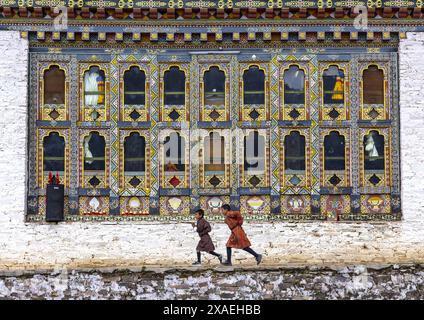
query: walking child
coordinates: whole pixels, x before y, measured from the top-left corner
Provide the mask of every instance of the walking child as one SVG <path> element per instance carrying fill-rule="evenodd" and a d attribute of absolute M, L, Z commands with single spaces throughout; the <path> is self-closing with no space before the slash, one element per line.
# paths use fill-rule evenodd
<path fill-rule="evenodd" d="M 201 251 L 207 252 L 212 255 L 217 257 L 222 264 L 222 255 L 215 252 L 214 253 L 215 247 L 210 236 L 209 237 L 209 232 L 211 232 L 211 227 L 209 223 L 205 220 L 204 215 L 204 210 L 198 209 L 195 213 L 195 217 L 197 221 L 195 225 L 193 222 L 193 227 L 196 227 L 196 230 L 200 237 L 200 240 L 196 248 L 197 254 L 197 261 L 194 262 L 193 265 L 201 265 Z"/>

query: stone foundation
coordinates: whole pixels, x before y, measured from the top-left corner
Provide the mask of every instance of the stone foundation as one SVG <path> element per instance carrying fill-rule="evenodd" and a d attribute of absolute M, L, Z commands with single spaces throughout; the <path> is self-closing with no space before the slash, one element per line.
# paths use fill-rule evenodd
<path fill-rule="evenodd" d="M 338 270 L 273 270 L 223 272 L 213 271 L 180 271 L 170 270 L 164 273 L 150 272 L 133 273 L 129 272 L 99 273 L 83 273 L 75 272 L 68 275 L 62 274 L 53 275 L 39 274 L 27 277 L 0 277 L 0 298 L 15 299 L 137 299 L 165 299 L 169 300 L 200 299 L 260 300 L 265 299 L 367 299 L 424 299 L 424 269 L 419 266 L 386 268 L 378 270 L 357 266 L 352 268 L 345 268 Z"/>

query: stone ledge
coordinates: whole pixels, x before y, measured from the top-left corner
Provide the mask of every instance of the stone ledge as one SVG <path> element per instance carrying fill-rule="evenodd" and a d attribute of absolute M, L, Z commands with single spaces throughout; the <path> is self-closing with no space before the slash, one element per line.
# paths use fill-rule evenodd
<path fill-rule="evenodd" d="M 195 273 L 203 273 L 209 271 L 217 273 L 252 272 L 276 272 L 280 271 L 285 272 L 304 270 L 309 271 L 316 271 L 323 272 L 327 271 L 344 272 L 351 272 L 359 267 L 365 269 L 379 271 L 379 270 L 418 267 L 424 268 L 424 260 L 421 264 L 415 263 L 392 264 L 388 263 L 376 264 L 329 264 L 315 265 L 295 264 L 293 263 L 279 266 L 275 265 L 252 266 L 232 266 L 228 267 L 224 266 L 202 266 L 198 267 L 190 266 L 184 266 L 166 267 L 158 265 L 123 267 L 87 267 L 63 269 L 58 268 L 22 269 L 7 269 L 9 270 L 0 269 L 0 277 L 10 277 L 29 276 L 38 274 L 41 275 L 53 275 L 60 274 L 64 269 L 69 273 L 99 273 L 103 274 L 124 273 L 143 273 L 166 274 L 184 273 L 188 272 Z"/>

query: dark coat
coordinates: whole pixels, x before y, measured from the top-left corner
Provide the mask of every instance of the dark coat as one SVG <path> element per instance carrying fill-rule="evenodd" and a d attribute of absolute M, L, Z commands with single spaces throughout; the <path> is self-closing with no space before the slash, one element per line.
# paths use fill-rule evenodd
<path fill-rule="evenodd" d="M 243 217 L 239 211 L 231 211 L 226 214 L 225 222 L 229 227 L 231 231 L 231 234 L 227 242 L 226 246 L 233 248 L 242 249 L 252 246 L 244 231 L 242 227 L 243 221 Z"/>
<path fill-rule="evenodd" d="M 208 252 L 216 250 L 215 249 L 215 247 L 213 243 L 211 238 L 208 233 L 211 232 L 211 227 L 209 223 L 203 218 L 202 218 L 197 221 L 197 231 L 200 237 L 200 240 L 196 248 L 196 251 L 204 251 Z"/>

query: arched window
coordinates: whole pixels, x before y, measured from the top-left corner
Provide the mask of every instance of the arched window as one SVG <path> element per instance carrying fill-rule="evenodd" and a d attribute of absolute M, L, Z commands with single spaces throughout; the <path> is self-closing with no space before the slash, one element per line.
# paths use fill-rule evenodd
<path fill-rule="evenodd" d="M 345 137 L 336 131 L 331 131 L 324 139 L 324 170 L 345 170 Z"/>
<path fill-rule="evenodd" d="M 164 143 L 164 171 L 172 173 L 173 172 L 185 172 L 185 140 L 181 137 L 179 133 L 174 132 L 165 138 Z"/>
<path fill-rule="evenodd" d="M 84 100 L 85 106 L 90 106 L 105 105 L 105 75 L 104 71 L 97 66 L 93 66 L 88 70 L 84 73 Z"/>
<path fill-rule="evenodd" d="M 146 77 L 145 72 L 136 66 L 132 66 L 129 70 L 125 71 L 124 76 L 124 105 L 145 105 L 145 91 Z"/>
<path fill-rule="evenodd" d="M 384 160 L 384 136 L 380 135 L 378 131 L 373 130 L 368 134 L 364 136 L 363 144 L 364 152 L 364 169 L 367 171 L 376 171 L 384 174 L 385 165 Z"/>
<path fill-rule="evenodd" d="M 305 150 L 305 136 L 301 135 L 299 131 L 291 131 L 289 135 L 284 138 L 284 166 L 285 174 L 304 174 L 306 165 Z"/>
<path fill-rule="evenodd" d="M 204 101 L 205 105 L 209 105 L 220 106 L 225 105 L 225 73 L 215 66 L 214 66 L 207 70 L 204 74 Z"/>
<path fill-rule="evenodd" d="M 90 132 L 89 135 L 84 138 L 83 146 L 84 154 L 84 171 L 105 171 L 105 138 L 97 132 Z"/>
<path fill-rule="evenodd" d="M 215 132 L 211 132 L 208 137 L 205 138 L 204 145 L 204 156 L 205 172 L 212 173 L 216 175 L 221 175 L 225 173 L 225 149 L 224 138 L 219 133 Z"/>
<path fill-rule="evenodd" d="M 323 73 L 323 80 L 324 100 L 324 104 L 343 104 L 345 99 L 344 94 L 344 79 L 345 75 L 343 70 L 334 65 L 333 65 L 326 69 Z"/>
<path fill-rule="evenodd" d="M 44 104 L 65 104 L 65 71 L 61 70 L 57 65 L 52 66 L 44 72 Z"/>
<path fill-rule="evenodd" d="M 248 136 L 244 137 L 244 171 L 249 172 L 265 172 L 265 139 L 263 136 L 259 135 L 258 131 L 250 132 Z"/>
<path fill-rule="evenodd" d="M 65 142 L 64 138 L 60 136 L 58 132 L 51 132 L 48 136 L 44 137 L 43 142 L 43 171 L 46 173 L 52 172 L 53 173 L 58 172 L 59 174 L 64 172 L 65 168 Z"/>
<path fill-rule="evenodd" d="M 370 65 L 367 69 L 363 71 L 363 104 L 384 104 L 384 72 L 375 65 Z"/>
<path fill-rule="evenodd" d="M 284 71 L 284 104 L 305 104 L 305 72 L 296 65 L 292 65 L 288 69 Z"/>
<path fill-rule="evenodd" d="M 250 69 L 244 71 L 243 76 L 243 90 L 244 104 L 265 104 L 265 75 L 264 71 L 257 66 L 252 66 L 248 68 Z"/>
<path fill-rule="evenodd" d="M 172 67 L 164 73 L 164 105 L 185 105 L 185 73 L 177 67 Z"/>
<path fill-rule="evenodd" d="M 146 164 L 145 155 L 146 143 L 145 138 L 136 132 L 132 132 L 129 136 L 125 138 L 124 145 L 124 171 L 126 175 L 144 175 Z"/>

